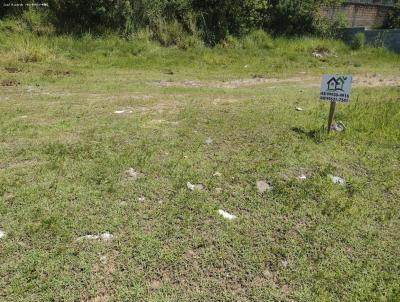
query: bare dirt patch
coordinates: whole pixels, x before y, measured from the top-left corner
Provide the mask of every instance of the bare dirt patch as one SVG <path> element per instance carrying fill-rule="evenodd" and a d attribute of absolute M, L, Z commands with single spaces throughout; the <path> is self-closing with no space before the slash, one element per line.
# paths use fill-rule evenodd
<path fill-rule="evenodd" d="M 45 76 L 71 76 L 72 74 L 72 72 L 68 70 L 54 70 L 48 69 L 50 70 L 46 70 L 44 73 Z"/>
<path fill-rule="evenodd" d="M 206 81 L 194 80 L 172 81 L 156 81 L 151 83 L 163 87 L 174 87 L 197 88 L 221 88 L 230 89 L 250 87 L 259 85 L 276 84 L 293 84 L 310 87 L 316 87 L 320 85 L 320 78 L 313 76 L 292 77 L 283 79 L 281 78 L 270 78 L 255 76 L 253 78 L 249 78 L 226 81 Z M 365 75 L 353 76 L 353 85 L 356 87 L 369 87 L 392 86 L 400 86 L 400 76 L 386 76 L 374 74 L 372 75 Z"/>
<path fill-rule="evenodd" d="M 357 87 L 371 87 L 392 86 L 400 86 L 400 76 L 384 76 L 376 74 L 369 74 L 365 75 L 359 76 L 354 76 L 353 79 L 353 85 Z"/>
<path fill-rule="evenodd" d="M 5 67 L 5 70 L 9 73 L 17 73 L 22 71 L 22 70 L 15 67 Z"/>
<path fill-rule="evenodd" d="M 9 87 L 16 86 L 20 85 L 20 82 L 16 81 L 18 80 L 12 79 L 5 79 L 1 81 L 1 86 L 7 86 Z"/>
<path fill-rule="evenodd" d="M 186 87 L 199 88 L 203 87 L 210 88 L 223 88 L 232 89 L 246 87 L 250 87 L 258 85 L 266 84 L 285 83 L 297 82 L 304 81 L 304 78 L 297 77 L 285 79 L 271 78 L 267 78 L 256 76 L 252 78 L 231 80 L 229 81 L 199 81 L 195 80 L 173 81 L 163 81 L 153 82 L 162 87 Z"/>

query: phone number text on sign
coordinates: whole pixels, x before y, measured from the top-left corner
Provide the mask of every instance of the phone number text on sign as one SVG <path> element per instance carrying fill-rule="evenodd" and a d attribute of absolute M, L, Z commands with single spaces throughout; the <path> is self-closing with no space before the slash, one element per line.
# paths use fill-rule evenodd
<path fill-rule="evenodd" d="M 328 101 L 345 102 L 349 102 L 350 95 L 348 94 L 340 93 L 342 94 L 337 93 L 325 92 L 321 92 L 320 95 L 320 99 L 323 100 Z"/>

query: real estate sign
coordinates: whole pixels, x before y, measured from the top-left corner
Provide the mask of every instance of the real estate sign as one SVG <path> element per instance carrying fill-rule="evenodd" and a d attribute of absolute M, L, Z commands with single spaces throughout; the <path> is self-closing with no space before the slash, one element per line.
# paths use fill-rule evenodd
<path fill-rule="evenodd" d="M 352 84 L 352 76 L 340 75 L 324 75 L 322 80 L 320 94 L 320 99 L 325 101 L 334 102 L 349 102 L 351 92 Z"/>

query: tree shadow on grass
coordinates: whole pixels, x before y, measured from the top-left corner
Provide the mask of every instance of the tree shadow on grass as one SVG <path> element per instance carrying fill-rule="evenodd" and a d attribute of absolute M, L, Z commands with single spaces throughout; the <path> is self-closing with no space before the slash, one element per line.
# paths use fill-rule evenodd
<path fill-rule="evenodd" d="M 296 133 L 301 135 L 303 137 L 310 139 L 316 143 L 318 144 L 323 142 L 323 141 L 325 137 L 325 131 L 326 131 L 323 127 L 319 129 L 309 130 L 298 127 L 295 127 L 291 128 L 291 130 Z"/>

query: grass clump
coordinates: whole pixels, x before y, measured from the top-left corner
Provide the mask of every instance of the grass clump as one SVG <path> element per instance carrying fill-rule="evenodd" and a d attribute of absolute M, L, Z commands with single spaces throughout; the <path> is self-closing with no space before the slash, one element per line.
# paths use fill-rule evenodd
<path fill-rule="evenodd" d="M 363 49 L 365 46 L 365 40 L 366 42 L 365 34 L 363 33 L 357 33 L 354 37 L 352 42 L 351 45 L 352 49 L 357 50 Z"/>

